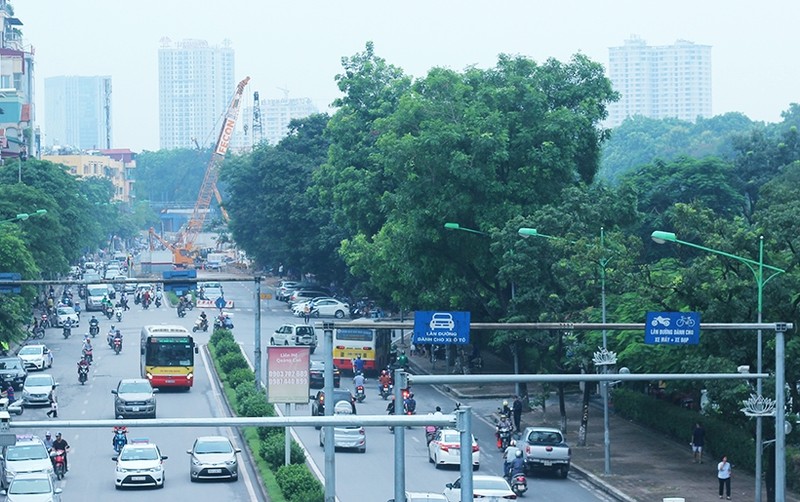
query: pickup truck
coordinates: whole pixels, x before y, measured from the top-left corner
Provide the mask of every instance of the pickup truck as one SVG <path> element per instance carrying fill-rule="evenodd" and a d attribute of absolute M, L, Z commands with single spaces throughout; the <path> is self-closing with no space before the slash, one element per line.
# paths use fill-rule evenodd
<path fill-rule="evenodd" d="M 557 428 L 537 427 L 533 426 L 525 429 L 518 444 L 522 449 L 526 465 L 526 469 L 529 473 L 536 469 L 550 470 L 558 473 L 561 478 L 566 478 L 568 474 L 571 460 L 571 451 L 561 431 Z"/>

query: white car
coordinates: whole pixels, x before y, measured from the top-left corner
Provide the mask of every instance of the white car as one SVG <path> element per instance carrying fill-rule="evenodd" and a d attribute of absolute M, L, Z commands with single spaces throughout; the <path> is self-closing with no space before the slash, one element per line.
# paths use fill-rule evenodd
<path fill-rule="evenodd" d="M 46 345 L 42 344 L 30 344 L 22 347 L 17 354 L 23 361 L 26 368 L 30 369 L 43 370 L 46 368 L 51 368 L 53 363 L 53 357 L 52 353 Z"/>
<path fill-rule="evenodd" d="M 58 327 L 63 327 L 65 323 L 68 319 L 72 321 L 72 327 L 75 328 L 79 327 L 80 320 L 78 315 L 74 308 L 69 306 L 61 306 L 57 308 L 57 314 L 56 321 Z"/>
<path fill-rule="evenodd" d="M 428 446 L 428 458 L 429 462 L 434 464 L 437 469 L 445 465 L 460 465 L 460 432 L 455 429 L 445 428 L 437 431 Z M 472 460 L 473 470 L 478 470 L 480 465 L 480 449 L 473 435 L 472 440 Z"/>
<path fill-rule="evenodd" d="M 7 491 L 2 493 L 6 494 L 6 502 L 61 502 L 61 497 L 62 489 L 56 486 L 52 476 L 46 472 L 40 471 L 34 472 L 21 472 L 15 475 Z"/>
<path fill-rule="evenodd" d="M 115 478 L 115 488 L 120 489 L 126 486 L 151 486 L 162 488 L 165 483 L 165 473 L 163 463 L 168 457 L 161 454 L 159 448 L 154 444 L 147 442 L 132 441 L 123 447 L 119 455 L 111 458 L 116 461 Z"/>
<path fill-rule="evenodd" d="M 2 453 L 2 465 L 3 475 L 0 482 L 4 488 L 8 488 L 17 474 L 17 473 L 43 471 L 49 476 L 53 476 L 53 468 L 48 451 L 43 441 L 36 436 L 30 435 L 16 435 L 16 444 L 4 447 Z"/>
<path fill-rule="evenodd" d="M 290 309 L 292 310 L 293 315 L 300 317 L 304 316 L 305 307 L 307 306 L 311 309 L 313 309 L 313 305 L 318 301 L 329 298 L 330 297 L 325 296 L 317 297 L 303 301 L 301 301 L 291 305 Z"/>
<path fill-rule="evenodd" d="M 58 385 L 53 376 L 49 374 L 43 373 L 41 374 L 31 374 L 26 379 L 22 391 L 22 399 L 25 406 L 41 405 L 46 406 L 50 404 L 49 399 L 49 394 L 53 387 Z"/>
<path fill-rule="evenodd" d="M 314 300 L 311 305 L 311 315 L 315 317 L 330 316 L 341 319 L 349 315 L 349 305 L 334 298 L 323 298 L 318 300 Z"/>
<path fill-rule="evenodd" d="M 302 324 L 286 324 L 279 327 L 272 335 L 269 342 L 270 345 L 305 345 L 310 346 L 310 353 L 313 354 L 318 344 L 318 340 L 313 326 Z"/>
<path fill-rule="evenodd" d="M 452 331 L 455 326 L 454 321 L 450 313 L 434 313 L 429 324 L 430 330 L 445 329 Z"/>
<path fill-rule="evenodd" d="M 506 480 L 501 476 L 477 475 L 473 477 L 473 484 L 472 497 L 487 502 L 498 502 L 510 499 L 517 499 L 517 495 L 512 491 L 510 486 Z M 461 478 L 452 483 L 448 483 L 443 493 L 448 502 L 461 502 Z"/>

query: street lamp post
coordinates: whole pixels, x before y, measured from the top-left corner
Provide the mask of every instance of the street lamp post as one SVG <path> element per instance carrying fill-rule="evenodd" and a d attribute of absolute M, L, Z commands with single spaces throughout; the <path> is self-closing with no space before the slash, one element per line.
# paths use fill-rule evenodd
<path fill-rule="evenodd" d="M 610 442 L 609 407 L 608 390 L 608 381 L 603 381 L 601 385 L 601 390 L 603 403 L 604 429 L 604 474 L 611 475 Z M 604 256 L 597 261 L 600 269 L 601 287 L 601 322 L 605 327 L 606 321 L 606 298 L 605 279 L 606 267 L 611 259 Z M 526 238 L 531 236 L 549 238 L 547 239 L 568 240 L 562 238 L 539 233 L 536 229 L 530 228 L 520 228 L 518 231 L 519 235 Z M 602 331 L 602 352 L 608 354 L 607 345 L 607 332 L 605 328 Z M 604 228 L 600 227 L 600 246 L 605 256 L 604 233 Z M 605 372 L 609 363 L 605 362 L 600 364 Z M 616 363 L 616 355 L 612 352 L 614 361 Z"/>
<path fill-rule="evenodd" d="M 39 209 L 33 213 L 19 213 L 15 215 L 15 217 L 6 220 L 0 221 L 0 223 L 5 223 L 17 221 L 23 221 L 28 219 L 32 216 L 40 216 L 46 214 L 47 210 L 43 209 Z"/>
<path fill-rule="evenodd" d="M 756 261 L 693 243 L 679 240 L 673 232 L 655 231 L 650 235 L 654 242 L 661 244 L 670 242 L 691 247 L 730 258 L 746 265 L 752 271 L 757 287 L 757 322 L 762 323 L 763 289 L 765 284 L 774 277 L 786 271 L 763 263 L 763 235 L 759 240 L 759 259 Z M 762 443 L 763 439 L 762 422 L 762 415 L 757 415 L 756 420 L 756 433 L 755 502 L 761 502 L 762 498 Z M 762 331 L 760 328 L 757 332 L 757 372 L 762 373 Z M 761 397 L 762 389 L 762 379 L 757 378 L 757 394 Z M 783 462 L 783 452 L 778 452 L 776 447 L 776 462 Z M 765 268 L 771 273 L 768 277 L 764 277 Z M 778 414 L 784 413 L 782 409 L 777 409 Z M 776 435 L 784 432 L 776 430 Z M 777 458 L 780 453 L 781 458 Z M 778 371 L 776 363 L 776 372 Z"/>

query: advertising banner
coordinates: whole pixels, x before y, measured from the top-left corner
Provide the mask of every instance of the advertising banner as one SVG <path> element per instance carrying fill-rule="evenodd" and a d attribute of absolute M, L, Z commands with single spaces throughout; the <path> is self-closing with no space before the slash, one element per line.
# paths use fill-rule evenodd
<path fill-rule="evenodd" d="M 268 403 L 307 403 L 309 399 L 310 348 L 306 346 L 300 347 L 276 346 L 268 346 L 267 351 L 267 371 L 268 375 L 267 386 Z"/>

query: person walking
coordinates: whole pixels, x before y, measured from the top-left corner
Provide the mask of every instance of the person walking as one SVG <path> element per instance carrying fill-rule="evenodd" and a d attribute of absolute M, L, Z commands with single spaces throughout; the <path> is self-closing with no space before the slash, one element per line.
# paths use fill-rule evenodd
<path fill-rule="evenodd" d="M 691 444 L 694 456 L 694 463 L 703 463 L 702 456 L 704 444 L 704 439 L 705 431 L 701 424 L 697 422 L 692 432 L 692 439 Z"/>
<path fill-rule="evenodd" d="M 303 308 L 304 322 L 306 324 L 308 324 L 310 319 L 311 310 L 310 305 L 309 303 L 306 303 Z"/>
<path fill-rule="evenodd" d="M 515 429 L 517 433 L 521 433 L 521 424 L 522 404 L 522 400 L 518 395 L 514 395 L 514 400 L 512 404 L 512 412 Z"/>
<path fill-rule="evenodd" d="M 51 409 L 46 412 L 46 415 L 51 418 L 57 418 L 58 406 L 57 400 L 55 392 L 56 387 L 57 386 L 53 385 L 48 395 L 48 400 L 50 404 Z M 60 434 L 56 436 L 60 438 Z"/>
<path fill-rule="evenodd" d="M 732 466 L 728 461 L 726 456 L 723 456 L 721 461 L 718 465 L 719 496 L 721 500 L 723 497 L 723 489 L 724 489 L 727 500 L 731 500 L 730 491 L 731 493 L 731 472 Z"/>

